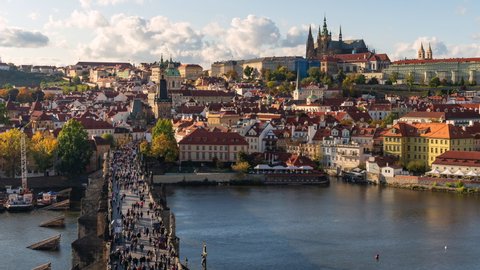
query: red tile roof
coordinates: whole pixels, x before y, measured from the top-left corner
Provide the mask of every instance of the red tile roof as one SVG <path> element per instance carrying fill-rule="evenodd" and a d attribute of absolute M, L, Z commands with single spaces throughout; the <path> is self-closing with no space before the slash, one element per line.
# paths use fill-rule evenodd
<path fill-rule="evenodd" d="M 179 143 L 179 145 L 185 144 L 186 145 L 248 145 L 248 144 L 242 136 L 237 133 L 231 132 L 222 132 L 217 130 L 209 131 L 205 129 L 199 128 L 194 131 L 190 134 L 183 138 Z"/>
<path fill-rule="evenodd" d="M 480 152 L 476 151 L 447 151 L 436 158 L 432 165 L 448 165 L 463 166 L 476 167 L 480 167 Z"/>
<path fill-rule="evenodd" d="M 480 62 L 480 58 L 448 58 L 446 59 L 426 59 L 422 60 L 416 59 L 409 59 L 396 61 L 391 64 L 395 65 L 400 65 L 419 64 L 440 63 L 457 63 L 476 62 Z"/>

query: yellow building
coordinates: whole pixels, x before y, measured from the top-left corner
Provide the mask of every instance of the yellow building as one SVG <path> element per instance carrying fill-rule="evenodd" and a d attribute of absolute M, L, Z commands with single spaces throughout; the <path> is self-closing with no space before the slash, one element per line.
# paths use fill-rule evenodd
<path fill-rule="evenodd" d="M 178 71 L 180 72 L 181 77 L 186 79 L 189 80 L 195 80 L 202 76 L 203 72 L 203 68 L 199 65 L 195 64 L 183 64 L 178 67 Z"/>
<path fill-rule="evenodd" d="M 474 137 L 459 127 L 444 123 L 397 123 L 384 134 L 384 153 L 388 155 L 393 155 L 399 157 L 399 160 L 405 165 L 411 161 L 418 160 L 425 161 L 428 166 L 431 166 L 436 157 L 449 150 L 464 151 L 474 151 Z"/>

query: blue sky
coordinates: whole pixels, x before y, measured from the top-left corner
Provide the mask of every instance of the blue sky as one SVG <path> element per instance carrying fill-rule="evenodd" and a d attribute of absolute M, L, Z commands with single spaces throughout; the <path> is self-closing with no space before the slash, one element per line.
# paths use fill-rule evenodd
<path fill-rule="evenodd" d="M 391 59 L 413 58 L 420 42 L 431 43 L 435 57 L 467 57 L 480 56 L 480 4 L 476 1 L 455 1 L 413 0 L 395 1 L 376 0 L 356 1 L 320 1 L 306 0 L 300 1 L 262 0 L 225 1 L 211 0 L 81 0 L 0 0 L 0 56 L 3 61 L 19 64 L 47 64 L 64 65 L 73 64 L 79 60 L 113 60 L 130 61 L 135 63 L 156 61 L 162 55 L 184 62 L 199 63 L 207 69 L 214 60 L 242 59 L 261 56 L 304 55 L 308 25 L 314 25 L 314 34 L 326 13 L 328 26 L 336 39 L 341 24 L 344 38 L 363 38 L 369 47 L 388 54 Z"/>

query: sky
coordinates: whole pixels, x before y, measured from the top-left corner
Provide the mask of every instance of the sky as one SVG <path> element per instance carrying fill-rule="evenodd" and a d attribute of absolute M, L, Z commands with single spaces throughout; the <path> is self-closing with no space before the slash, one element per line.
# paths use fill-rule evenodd
<path fill-rule="evenodd" d="M 342 27 L 343 39 L 364 39 L 368 47 L 379 53 L 387 53 L 392 60 L 414 58 L 421 42 L 426 46 L 430 42 L 435 58 L 468 57 L 480 57 L 480 1 L 470 0 L 459 1 L 413 0 L 390 1 L 380 0 L 353 1 L 349 0 L 338 1 L 308 0 L 295 1 L 275 0 L 244 0 L 240 1 L 218 0 L 39 0 L 0 0 L 0 57 L 3 62 L 19 64 L 36 64 L 64 66 L 74 64 L 78 61 L 127 61 L 135 64 L 158 61 L 163 54 L 165 59 L 172 57 L 176 62 L 201 64 L 206 70 L 215 61 L 271 56 L 304 56 L 308 27 L 312 26 L 314 37 L 326 15 L 328 27 L 334 38 L 338 38 L 338 28 Z"/>

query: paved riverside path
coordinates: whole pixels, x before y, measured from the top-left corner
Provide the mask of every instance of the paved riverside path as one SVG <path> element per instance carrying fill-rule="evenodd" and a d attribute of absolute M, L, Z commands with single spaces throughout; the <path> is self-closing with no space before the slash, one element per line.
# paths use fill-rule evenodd
<path fill-rule="evenodd" d="M 114 237 L 111 250 L 113 254 L 111 262 L 111 268 L 121 270 L 176 270 L 182 268 L 175 259 L 175 254 L 168 239 L 168 231 L 163 224 L 162 211 L 149 196 L 149 186 L 144 182 L 140 164 L 136 151 L 136 147 L 131 146 L 114 153 L 110 167 L 112 176 L 111 189 L 112 229 Z"/>

